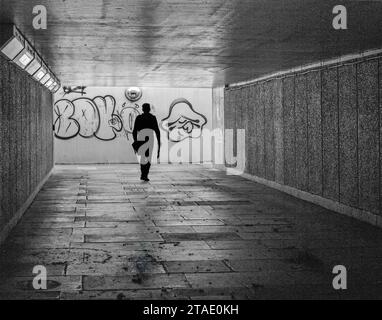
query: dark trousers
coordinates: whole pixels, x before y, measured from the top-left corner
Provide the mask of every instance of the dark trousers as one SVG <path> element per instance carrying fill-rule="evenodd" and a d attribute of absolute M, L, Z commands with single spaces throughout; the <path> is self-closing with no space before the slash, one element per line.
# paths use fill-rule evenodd
<path fill-rule="evenodd" d="M 148 162 L 147 163 L 143 165 L 142 163 L 141 166 L 141 177 L 143 178 L 147 178 L 148 176 L 151 164 L 152 163 Z"/>

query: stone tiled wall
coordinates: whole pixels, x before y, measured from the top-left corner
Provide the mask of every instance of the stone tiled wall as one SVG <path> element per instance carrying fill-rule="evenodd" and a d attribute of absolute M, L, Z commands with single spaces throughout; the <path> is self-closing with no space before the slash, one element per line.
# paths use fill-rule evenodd
<path fill-rule="evenodd" d="M 53 167 L 53 162 L 52 105 L 52 94 L 47 90 L 30 78 L 23 72 L 0 56 L 0 158 L 0 237 L 10 223 L 15 223 L 16 216 L 20 215 L 20 211 L 40 183 Z"/>
<path fill-rule="evenodd" d="M 381 156 L 380 148 L 382 127 L 381 116 L 382 79 L 379 75 L 382 71 L 382 60 L 375 58 L 369 59 L 361 58 L 342 65 L 333 65 L 321 70 L 309 70 L 238 87 L 225 88 L 225 123 L 225 128 L 246 128 L 246 163 L 245 172 L 251 175 L 331 200 L 341 204 L 377 215 L 381 216 L 382 193 Z"/>
<path fill-rule="evenodd" d="M 212 93 L 212 130 L 224 130 L 224 87 L 216 87 L 218 88 L 213 88 Z M 211 145 L 213 158 L 212 161 L 215 167 L 220 169 L 224 169 L 224 139 L 222 134 L 221 139 L 215 137 L 215 141 Z"/>

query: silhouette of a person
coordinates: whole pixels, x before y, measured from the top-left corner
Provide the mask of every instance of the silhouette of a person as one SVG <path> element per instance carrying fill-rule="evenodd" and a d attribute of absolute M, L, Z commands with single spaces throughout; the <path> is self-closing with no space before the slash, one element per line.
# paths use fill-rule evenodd
<path fill-rule="evenodd" d="M 150 170 L 152 154 L 153 144 L 153 133 L 155 132 L 158 144 L 158 151 L 157 158 L 159 158 L 160 150 L 160 132 L 157 120 L 155 116 L 150 113 L 150 104 L 144 103 L 142 106 L 143 114 L 137 116 L 134 124 L 133 135 L 134 143 L 140 145 L 138 149 L 137 153 L 140 157 L 141 175 L 141 180 L 149 181 L 148 175 Z"/>

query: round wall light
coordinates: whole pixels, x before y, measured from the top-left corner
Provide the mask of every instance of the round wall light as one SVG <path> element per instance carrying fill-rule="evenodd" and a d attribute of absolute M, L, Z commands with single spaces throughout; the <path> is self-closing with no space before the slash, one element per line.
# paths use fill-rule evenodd
<path fill-rule="evenodd" d="M 142 96 L 142 90 L 138 87 L 130 87 L 125 90 L 125 95 L 128 100 L 134 102 L 139 100 Z"/>

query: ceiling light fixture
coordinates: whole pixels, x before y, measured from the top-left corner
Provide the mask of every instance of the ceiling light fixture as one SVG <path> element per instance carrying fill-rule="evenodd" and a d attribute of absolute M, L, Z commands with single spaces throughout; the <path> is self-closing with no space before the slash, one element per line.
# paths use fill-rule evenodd
<path fill-rule="evenodd" d="M 48 80 L 45 84 L 45 85 L 48 89 L 54 82 L 53 78 L 52 78 Z"/>
<path fill-rule="evenodd" d="M 22 69 L 25 69 L 31 62 L 34 58 L 35 55 L 33 50 L 29 43 L 26 41 L 25 40 L 25 45 L 23 50 L 13 59 L 13 62 L 17 65 Z"/>
<path fill-rule="evenodd" d="M 46 68 L 43 65 L 34 75 L 33 77 L 38 81 L 39 81 L 44 77 L 47 72 Z"/>
<path fill-rule="evenodd" d="M 0 33 L 0 39 L 1 53 L 6 56 L 9 60 L 13 60 L 25 47 L 25 40 L 17 28 L 13 25 L 6 24 L 1 27 L 2 31 Z"/>
<path fill-rule="evenodd" d="M 1 24 L 0 41 L 0 53 L 20 68 L 24 70 L 37 81 L 44 85 L 53 92 L 57 92 L 61 86 L 59 81 L 56 77 L 49 69 L 39 54 L 17 28 L 12 24 Z"/>
<path fill-rule="evenodd" d="M 42 84 L 48 83 L 47 82 L 51 77 L 51 75 L 49 71 L 45 74 L 45 75 L 40 81 L 41 85 Z"/>
<path fill-rule="evenodd" d="M 42 61 L 40 57 L 39 57 L 37 53 L 35 53 L 35 59 L 27 66 L 25 70 L 31 75 L 33 75 L 40 69 L 42 65 Z"/>
<path fill-rule="evenodd" d="M 60 89 L 61 85 L 59 82 L 58 82 L 56 86 L 52 91 L 55 93 Z"/>
<path fill-rule="evenodd" d="M 49 87 L 48 85 L 48 89 L 51 91 L 54 89 L 57 84 L 56 79 L 55 81 L 55 77 L 52 81 L 52 83 L 50 85 Z"/>

